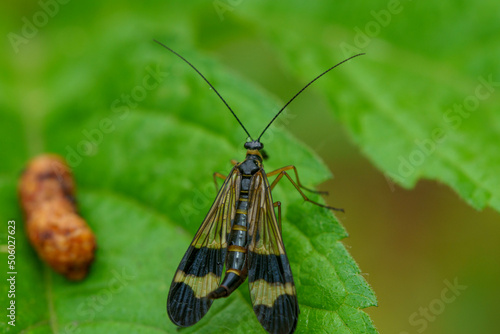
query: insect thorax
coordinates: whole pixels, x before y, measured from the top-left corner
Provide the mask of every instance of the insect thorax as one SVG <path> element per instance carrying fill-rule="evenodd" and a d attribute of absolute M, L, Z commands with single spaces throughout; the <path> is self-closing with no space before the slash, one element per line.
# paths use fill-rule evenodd
<path fill-rule="evenodd" d="M 254 175 L 261 168 L 262 164 L 262 158 L 259 152 L 255 151 L 258 154 L 251 154 L 255 152 L 249 153 L 252 151 L 248 150 L 250 151 L 247 151 L 247 155 L 245 161 L 241 163 L 238 167 L 240 171 L 243 175 Z"/>

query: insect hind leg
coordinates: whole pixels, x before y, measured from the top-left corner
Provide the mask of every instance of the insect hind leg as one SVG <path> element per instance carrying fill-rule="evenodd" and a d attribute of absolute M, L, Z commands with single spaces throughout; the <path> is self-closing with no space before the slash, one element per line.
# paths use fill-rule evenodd
<path fill-rule="evenodd" d="M 278 208 L 278 217 L 277 219 L 279 224 L 280 232 L 282 227 L 281 222 L 281 202 L 279 201 L 277 201 L 273 203 L 273 206 Z"/>
<path fill-rule="evenodd" d="M 293 166 L 288 166 L 269 173 L 267 175 L 271 174 L 271 176 L 275 175 L 275 174 L 279 173 L 275 180 L 273 182 L 270 187 L 272 191 L 277 184 L 285 175 L 288 179 L 301 195 L 305 201 L 309 202 L 318 206 L 322 207 L 336 211 L 344 212 L 344 209 L 332 207 L 310 200 L 304 193 L 301 189 L 300 185 L 294 181 L 286 171 L 293 168 L 296 172 L 297 180 L 298 182 L 298 175 L 295 167 Z"/>

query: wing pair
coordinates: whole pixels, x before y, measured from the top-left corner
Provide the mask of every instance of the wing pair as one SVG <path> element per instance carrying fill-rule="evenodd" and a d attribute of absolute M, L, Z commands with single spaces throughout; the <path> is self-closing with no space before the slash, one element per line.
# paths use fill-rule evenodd
<path fill-rule="evenodd" d="M 299 310 L 291 269 L 285 251 L 280 230 L 274 211 L 273 202 L 267 178 L 263 168 L 252 177 L 250 189 L 248 217 L 248 274 L 250 293 L 254 311 L 261 325 L 270 333 L 293 333 L 296 327 Z M 234 219 L 240 192 L 241 174 L 237 167 L 234 167 L 226 179 L 211 208 L 181 262 L 178 268 L 171 286 L 167 302 L 167 309 L 170 319 L 178 326 L 185 327 L 195 324 L 207 313 L 213 301 L 206 296 L 219 286 L 224 266 L 227 246 L 227 239 L 231 230 L 231 223 Z"/>

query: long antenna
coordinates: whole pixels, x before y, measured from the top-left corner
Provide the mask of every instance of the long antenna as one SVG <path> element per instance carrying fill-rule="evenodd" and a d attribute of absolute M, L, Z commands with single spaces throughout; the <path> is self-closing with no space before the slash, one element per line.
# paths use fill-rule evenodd
<path fill-rule="evenodd" d="M 291 98 L 274 117 L 271 121 L 262 132 L 258 138 L 257 141 L 259 141 L 262 136 L 270 126 L 282 112 L 292 101 L 308 87 L 314 82 L 321 77 L 333 69 L 346 62 L 354 58 L 365 54 L 366 53 L 361 53 L 350 57 L 342 61 L 328 69 L 319 75 L 302 88 L 302 89 Z"/>
<path fill-rule="evenodd" d="M 223 102 L 227 107 L 236 119 L 248 136 L 253 142 L 253 139 L 242 123 L 228 104 L 224 99 L 214 87 L 197 68 L 193 65 L 187 60 L 179 54 L 167 46 L 160 42 L 154 39 L 154 43 L 155 42 L 162 46 L 177 56 L 185 62 L 197 72 L 213 90 Z"/>

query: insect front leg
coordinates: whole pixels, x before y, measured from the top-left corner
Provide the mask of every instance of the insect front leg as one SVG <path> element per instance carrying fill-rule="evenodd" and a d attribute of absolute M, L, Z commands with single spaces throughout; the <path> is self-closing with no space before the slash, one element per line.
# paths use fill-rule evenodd
<path fill-rule="evenodd" d="M 297 170 L 295 166 L 291 165 L 290 166 L 286 166 L 270 172 L 266 174 L 268 178 L 275 175 L 280 173 L 286 171 L 293 169 L 295 173 L 297 182 L 297 185 L 301 188 L 310 192 L 318 194 L 328 195 L 328 191 L 319 191 L 308 188 L 302 185 L 300 182 Z"/>
<path fill-rule="evenodd" d="M 279 173 L 275 180 L 273 182 L 270 187 L 271 191 L 273 190 L 276 185 L 285 175 L 288 179 L 301 195 L 305 201 L 309 202 L 316 205 L 333 210 L 338 211 L 344 212 L 344 210 L 342 209 L 329 206 L 321 204 L 317 202 L 311 200 L 304 194 L 300 188 L 300 185 L 299 185 L 292 179 L 288 173 L 286 173 L 287 168 L 289 169 L 288 170 L 293 168 L 295 171 L 297 173 L 295 167 L 293 166 L 288 166 L 269 173 L 268 177 L 270 173 L 272 177 L 274 174 Z M 298 179 L 298 176 L 296 173 L 297 177 Z"/>
<path fill-rule="evenodd" d="M 220 173 L 216 172 L 214 172 L 213 175 L 214 182 L 216 190 L 216 193 L 218 190 L 217 177 L 223 180 L 225 180 L 227 177 L 224 175 Z M 236 166 L 238 163 L 239 162 L 233 159 L 229 162 L 234 166 Z"/>
<path fill-rule="evenodd" d="M 214 182 L 216 190 L 217 193 L 218 190 L 217 177 L 223 179 L 221 180 L 225 180 L 227 177 L 220 173 L 216 172 L 214 172 L 213 175 Z"/>

